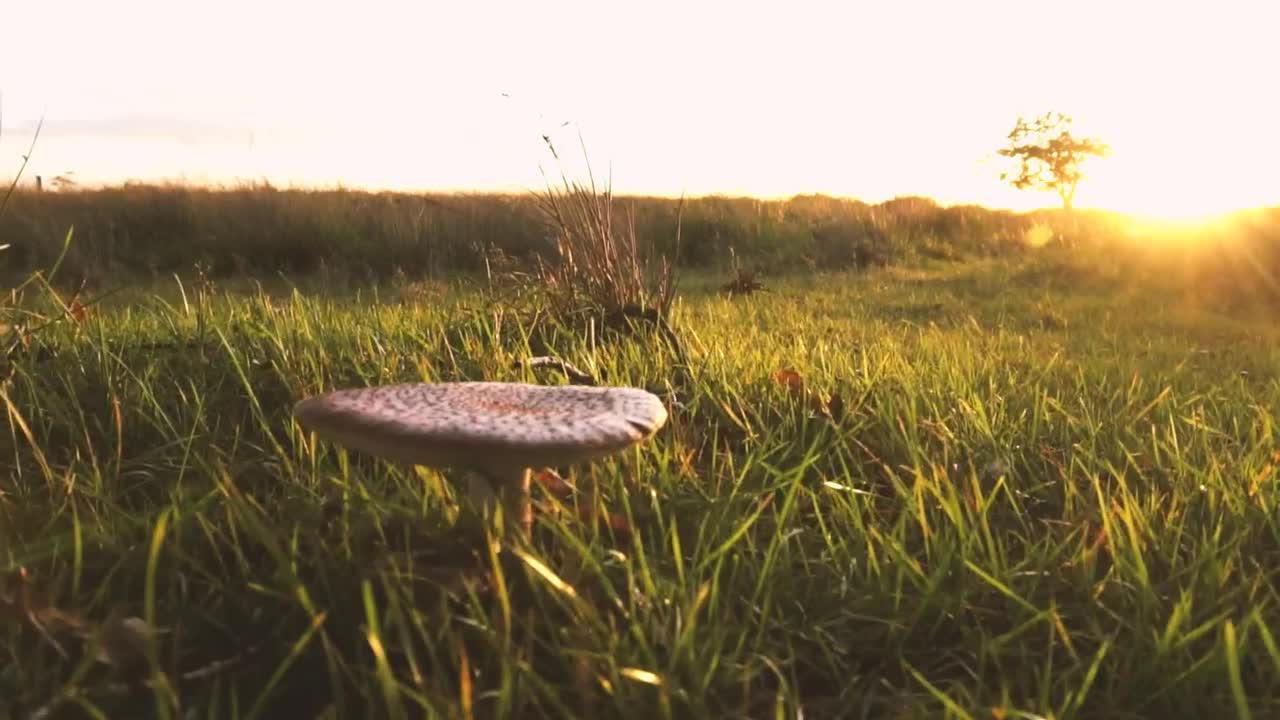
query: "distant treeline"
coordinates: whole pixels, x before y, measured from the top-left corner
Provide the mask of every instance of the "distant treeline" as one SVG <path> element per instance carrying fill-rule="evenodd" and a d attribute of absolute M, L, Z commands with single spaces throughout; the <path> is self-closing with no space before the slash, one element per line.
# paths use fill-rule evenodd
<path fill-rule="evenodd" d="M 375 193 L 359 191 L 278 189 L 267 185 L 225 189 L 130 184 L 106 189 L 16 193 L 0 221 L 0 243 L 11 247 L 0 254 L 0 267 L 15 275 L 47 267 L 57 258 L 68 229 L 75 228 L 73 241 L 63 267 L 64 277 L 81 277 L 96 285 L 108 278 L 146 278 L 190 273 L 198 263 L 211 277 L 307 274 L 326 269 L 373 280 L 392 276 L 437 277 L 501 268 L 529 269 L 554 256 L 546 221 L 532 195 Z M 1280 208 L 1272 208 L 1194 242 L 1150 240 L 1119 215 L 1081 211 L 1070 224 L 1056 211 L 1018 213 L 973 206 L 941 206 L 927 198 L 903 197 L 877 204 L 810 194 L 775 201 L 708 196 L 684 200 L 643 197 L 617 198 L 620 223 L 632 208 L 639 245 L 673 259 L 679 268 L 721 271 L 735 263 L 763 274 L 854 269 L 922 258 L 953 259 L 1005 256 L 1064 241 L 1072 248 L 1107 246 L 1110 262 L 1121 243 L 1131 252 L 1152 252 L 1196 275 L 1247 274 L 1265 291 L 1273 277 L 1280 277 Z"/>
<path fill-rule="evenodd" d="M 308 273 L 328 264 L 379 277 L 401 271 L 415 276 L 484 271 L 487 259 L 524 264 L 553 255 L 549 233 L 534 197 L 527 195 L 374 193 L 343 190 L 286 190 L 263 186 L 218 191 L 178 186 L 128 185 L 115 188 L 15 195 L 0 222 L 0 242 L 12 245 L 5 260 L 11 270 L 25 271 L 45 266 L 56 258 L 68 228 L 74 227 L 74 241 L 66 263 L 72 272 L 183 273 L 199 261 L 216 276 L 238 273 Z M 840 269 L 887 263 L 909 254 L 941 257 L 988 256 L 1018 251 L 1035 219 L 1031 216 L 975 207 L 941 207 L 927 198 L 900 198 L 876 205 L 820 196 L 803 196 L 781 201 L 718 197 L 689 199 L 617 198 L 619 221 L 626 207 L 634 208 L 636 233 L 642 246 L 664 254 L 684 268 L 721 268 L 732 259 L 768 270 Z"/>

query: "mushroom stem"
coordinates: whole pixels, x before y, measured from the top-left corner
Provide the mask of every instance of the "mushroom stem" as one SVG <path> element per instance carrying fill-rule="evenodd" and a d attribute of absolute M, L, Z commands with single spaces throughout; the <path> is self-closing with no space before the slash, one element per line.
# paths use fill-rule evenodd
<path fill-rule="evenodd" d="M 529 538 L 532 530 L 532 513 L 531 490 L 532 469 L 525 467 L 491 468 L 484 473 L 488 480 L 492 489 L 484 510 L 490 513 L 493 509 L 494 493 L 502 507 L 504 518 L 504 525 L 518 524 L 522 534 Z"/>

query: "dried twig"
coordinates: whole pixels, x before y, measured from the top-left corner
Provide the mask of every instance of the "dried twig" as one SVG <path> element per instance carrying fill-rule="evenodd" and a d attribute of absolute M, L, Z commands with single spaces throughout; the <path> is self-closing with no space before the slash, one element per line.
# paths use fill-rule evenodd
<path fill-rule="evenodd" d="M 514 363 L 514 367 L 551 368 L 560 372 L 566 376 L 572 384 L 596 386 L 598 382 L 595 377 L 560 358 L 549 356 L 540 356 L 522 360 L 518 360 Z"/>

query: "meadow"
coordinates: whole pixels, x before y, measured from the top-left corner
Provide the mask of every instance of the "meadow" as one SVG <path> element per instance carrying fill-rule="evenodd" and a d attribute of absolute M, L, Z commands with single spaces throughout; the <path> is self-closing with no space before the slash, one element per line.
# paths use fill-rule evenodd
<path fill-rule="evenodd" d="M 1046 244 L 1044 218 L 910 201 L 872 206 L 817 197 L 775 202 L 721 199 L 637 201 L 636 224 L 647 248 L 678 258 L 665 324 L 608 322 L 601 313 L 565 312 L 565 284 L 538 275 L 534 262 L 545 242 L 522 199 L 130 188 L 17 197 L 0 224 L 21 289 L 6 300 L 0 446 L 0 717 L 925 718 L 1269 717 L 1280 714 L 1280 526 L 1275 425 L 1280 402 L 1274 221 L 1190 237 L 1119 236 L 1114 218 L 1087 218 L 1078 238 Z M 644 387 L 667 401 L 671 418 L 653 439 L 613 459 L 564 469 L 537 487 L 538 517 L 532 542 L 496 548 L 466 521 L 453 474 L 391 465 L 314 439 L 290 420 L 294 401 L 336 387 L 409 381 L 502 380 L 560 383 L 566 378 L 522 363 L 532 356 L 561 357 L 606 383 Z M 748 275 L 764 289 L 730 295 L 720 286 Z"/>

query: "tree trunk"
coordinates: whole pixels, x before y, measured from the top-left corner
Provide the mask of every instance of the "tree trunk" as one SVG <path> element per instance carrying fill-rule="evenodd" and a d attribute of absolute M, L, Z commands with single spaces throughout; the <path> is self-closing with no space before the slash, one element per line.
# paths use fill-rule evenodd
<path fill-rule="evenodd" d="M 1067 227 L 1060 231 L 1061 235 L 1064 231 L 1063 242 L 1064 246 L 1069 248 L 1075 245 L 1077 233 L 1077 226 L 1076 217 L 1074 211 L 1074 196 L 1076 192 L 1076 186 L 1074 183 L 1069 186 L 1060 189 L 1059 193 L 1063 204 L 1063 207 L 1067 222 Z"/>
<path fill-rule="evenodd" d="M 1072 185 L 1060 188 L 1059 193 L 1065 211 L 1069 214 L 1073 211 L 1074 196 L 1076 192 L 1076 185 L 1072 183 Z"/>

